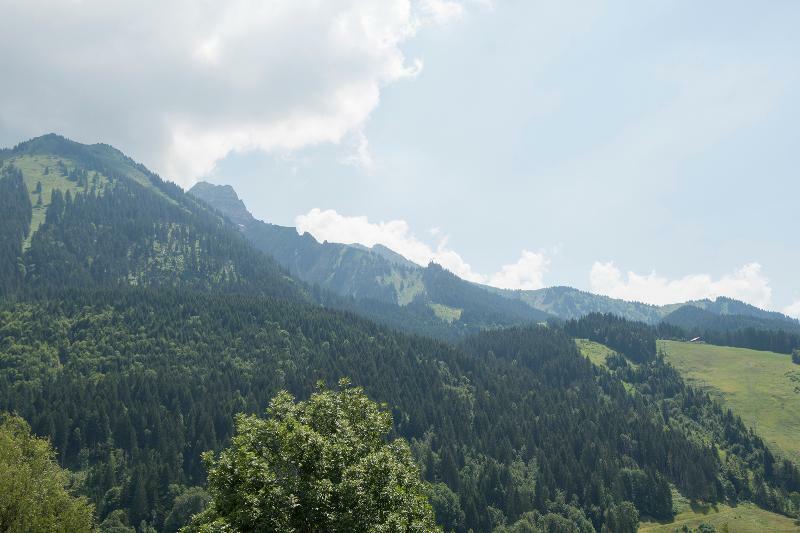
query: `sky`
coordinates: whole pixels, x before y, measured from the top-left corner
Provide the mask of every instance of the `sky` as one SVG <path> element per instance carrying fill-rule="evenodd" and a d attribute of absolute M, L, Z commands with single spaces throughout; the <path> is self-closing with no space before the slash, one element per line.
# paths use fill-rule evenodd
<path fill-rule="evenodd" d="M 421 265 L 434 260 L 466 279 L 509 288 L 568 285 L 616 297 L 659 304 L 724 295 L 800 317 L 800 175 L 800 59 L 800 2 L 707 1 L 363 0 L 149 0 L 108 2 L 101 0 L 0 0 L 0 145 L 6 146 L 52 131 L 86 143 L 107 142 L 185 188 L 200 180 L 233 185 L 257 218 L 310 232 L 321 240 L 387 245 Z"/>

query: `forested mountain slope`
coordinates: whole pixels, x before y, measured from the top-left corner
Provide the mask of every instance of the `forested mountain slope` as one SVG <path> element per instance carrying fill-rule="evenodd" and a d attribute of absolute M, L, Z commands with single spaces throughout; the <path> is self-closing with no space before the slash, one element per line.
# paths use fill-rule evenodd
<path fill-rule="evenodd" d="M 303 298 L 303 289 L 270 259 L 251 247 L 232 224 L 186 194 L 178 187 L 161 179 L 107 145 L 82 145 L 54 135 L 48 135 L 19 145 L 12 150 L 3 152 L 0 164 L 0 185 L 6 217 L 0 231 L 2 242 L 0 268 L 9 275 L 3 279 L 7 290 L 14 287 L 135 285 L 140 286 L 178 286 L 188 288 L 244 292 L 293 298 Z"/>
<path fill-rule="evenodd" d="M 686 332 L 684 339 L 700 337 L 706 342 L 720 345 L 744 347 L 759 350 L 773 351 L 788 354 L 800 347 L 800 324 L 780 319 L 749 315 L 719 315 L 694 306 L 684 306 L 664 317 L 663 324 L 680 327 Z"/>
<path fill-rule="evenodd" d="M 642 515 L 667 518 L 671 512 L 670 482 L 688 496 L 709 501 L 752 499 L 769 508 L 792 512 L 785 493 L 798 488 L 798 471 L 775 462 L 760 440 L 703 395 L 691 390 L 661 361 L 642 354 L 636 369 L 619 362 L 629 381 L 642 384 L 640 392 L 631 395 L 620 380 L 581 357 L 569 336 L 558 330 L 536 327 L 480 334 L 457 349 L 433 341 L 400 335 L 355 317 L 299 303 L 240 296 L 129 288 L 100 291 L 68 291 L 4 303 L 0 316 L 0 409 L 16 411 L 30 422 L 36 432 L 52 439 L 63 465 L 85 473 L 85 491 L 96 502 L 101 518 L 121 508 L 133 525 L 145 520 L 160 527 L 173 506 L 170 486 L 203 484 L 199 453 L 220 447 L 231 434 L 234 412 L 261 412 L 270 396 L 283 387 L 303 398 L 320 378 L 330 383 L 345 375 L 366 388 L 368 395 L 391 405 L 397 434 L 409 439 L 428 480 L 438 484 L 435 503 L 440 521 L 460 531 L 486 531 L 534 511 L 600 527 L 616 504 L 631 500 Z"/>

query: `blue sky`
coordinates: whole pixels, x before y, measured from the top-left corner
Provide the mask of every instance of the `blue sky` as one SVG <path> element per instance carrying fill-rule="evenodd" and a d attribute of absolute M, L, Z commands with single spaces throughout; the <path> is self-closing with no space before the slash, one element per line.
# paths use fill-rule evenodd
<path fill-rule="evenodd" d="M 724 294 L 800 316 L 798 174 L 800 99 L 800 36 L 796 31 L 800 10 L 798 2 L 540 2 L 516 0 L 388 0 L 382 3 L 342 0 L 316 10 L 309 1 L 223 2 L 187 21 L 178 10 L 161 9 L 156 21 L 139 2 L 113 12 L 92 0 L 71 11 L 51 0 L 52 17 L 69 17 L 59 25 L 19 3 L 0 8 L 6 20 L 16 20 L 18 57 L 0 60 L 0 67 L 16 76 L 24 90 L 0 89 L 0 139 L 6 144 L 52 129 L 86 142 L 108 141 L 186 187 L 200 178 L 233 185 L 259 219 L 300 227 L 323 239 L 389 244 L 419 262 L 435 259 L 466 278 L 502 286 L 528 288 L 561 284 L 657 303 Z M 44 27 L 61 43 L 78 41 L 68 60 L 48 57 L 33 40 Z M 115 44 L 105 61 L 85 51 L 103 47 L 110 39 Z M 25 68 L 31 60 L 49 62 L 40 74 Z M 109 28 L 106 34 L 85 36 L 87 28 Z M 128 68 L 107 74 L 122 57 Z"/>
<path fill-rule="evenodd" d="M 343 215 L 366 215 L 371 222 L 405 219 L 420 239 L 435 243 L 426 230 L 437 227 L 449 236 L 448 244 L 479 272 L 491 272 L 517 260 L 522 248 L 546 254 L 550 261 L 543 283 L 592 288 L 590 273 L 594 262 L 613 262 L 620 270 L 659 275 L 673 282 L 691 275 L 708 274 L 713 283 L 751 263 L 758 263 L 773 292 L 768 304 L 759 289 L 748 299 L 780 309 L 800 299 L 797 274 L 800 263 L 798 157 L 800 153 L 798 75 L 800 5 L 789 3 L 618 3 L 615 8 L 595 3 L 590 9 L 551 8 L 531 2 L 497 2 L 492 10 L 474 10 L 445 27 L 423 32 L 404 48 L 408 56 L 424 58 L 422 73 L 387 88 L 364 130 L 373 164 L 367 169 L 340 164 L 340 155 L 326 147 L 287 157 L 255 155 L 229 157 L 218 167 L 212 179 L 234 185 L 254 211 L 266 220 L 287 225 L 311 208 L 333 209 Z"/>

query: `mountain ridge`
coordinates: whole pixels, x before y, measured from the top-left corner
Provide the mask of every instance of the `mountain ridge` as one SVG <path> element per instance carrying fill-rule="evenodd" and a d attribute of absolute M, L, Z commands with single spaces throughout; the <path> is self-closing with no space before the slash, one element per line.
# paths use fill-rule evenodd
<path fill-rule="evenodd" d="M 469 330 L 506 326 L 528 322 L 542 322 L 554 317 L 524 303 L 505 298 L 455 276 L 438 265 L 432 264 L 424 267 L 413 263 L 398 253 L 382 245 L 371 247 L 318 241 L 308 233 L 300 235 L 295 228 L 277 225 L 258 220 L 249 213 L 233 188 L 200 182 L 188 192 L 238 223 L 242 232 L 256 248 L 269 255 L 296 277 L 305 282 L 332 291 L 341 296 L 359 299 L 370 299 L 404 308 L 425 306 L 442 322 Z"/>
<path fill-rule="evenodd" d="M 300 236 L 295 228 L 280 226 L 257 220 L 249 211 L 232 186 L 199 182 L 188 192 L 202 199 L 241 226 L 243 230 L 263 250 L 273 253 L 282 264 L 310 283 L 320 283 L 340 294 L 358 297 L 365 294 L 364 288 L 374 282 L 368 296 L 400 305 L 407 305 L 423 290 L 415 273 L 423 272 L 428 268 L 411 262 L 395 251 L 379 243 L 371 248 L 359 244 L 319 243 L 308 232 Z M 755 306 L 725 296 L 663 305 L 657 305 L 619 299 L 566 286 L 556 286 L 533 290 L 505 289 L 464 281 L 474 286 L 513 301 L 518 301 L 542 313 L 541 319 L 556 317 L 564 320 L 575 319 L 593 312 L 611 313 L 633 320 L 654 324 L 660 323 L 677 310 L 688 306 L 700 309 L 717 316 L 746 316 L 756 318 L 758 327 L 793 330 L 800 325 L 800 321 L 777 312 L 760 309 Z M 334 265 L 338 268 L 354 259 L 346 255 L 354 254 L 353 250 L 375 254 L 385 259 L 388 263 L 372 262 L 373 267 L 379 268 L 385 277 L 374 275 L 368 279 L 356 280 L 364 273 L 352 272 L 348 275 L 336 274 L 348 280 L 335 285 L 332 279 L 325 279 L 324 273 Z M 337 263 L 332 261 L 324 266 L 316 266 L 317 271 L 302 272 L 298 264 L 300 257 L 321 246 L 342 254 Z M 274 236 L 280 233 L 285 248 L 280 250 L 266 243 L 271 238 L 264 235 L 265 228 L 270 228 Z M 291 257 L 292 250 L 295 254 L 293 266 Z M 362 261 L 371 262 L 365 257 L 360 257 Z M 394 266 L 407 269 L 395 270 Z"/>

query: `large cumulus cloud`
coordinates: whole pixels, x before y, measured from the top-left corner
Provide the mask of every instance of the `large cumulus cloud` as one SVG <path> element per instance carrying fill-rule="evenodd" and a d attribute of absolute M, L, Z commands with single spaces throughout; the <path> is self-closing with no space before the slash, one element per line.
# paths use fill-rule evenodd
<path fill-rule="evenodd" d="M 382 87 L 417 74 L 422 61 L 405 57 L 400 46 L 426 24 L 441 24 L 461 15 L 462 4 L 446 0 L 145 0 L 108 2 L 104 0 L 7 0 L 1 3 L 0 60 L 0 141 L 4 146 L 52 130 L 85 142 L 113 143 L 172 179 L 186 185 L 210 171 L 216 162 L 233 150 L 255 149 L 288 151 L 312 145 L 354 139 L 362 147 L 362 127 L 379 102 Z"/>

